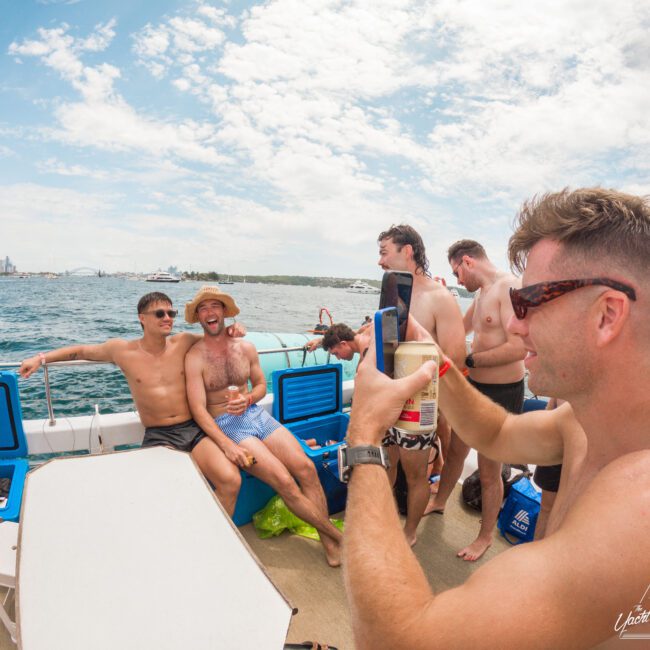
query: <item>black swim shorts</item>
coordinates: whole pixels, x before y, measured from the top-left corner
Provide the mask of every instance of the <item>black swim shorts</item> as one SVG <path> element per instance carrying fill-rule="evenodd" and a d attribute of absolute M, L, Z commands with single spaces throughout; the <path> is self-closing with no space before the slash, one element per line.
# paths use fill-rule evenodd
<path fill-rule="evenodd" d="M 483 394 L 512 413 L 522 413 L 524 398 L 524 380 L 506 384 L 489 384 L 477 382 L 468 377 L 468 381 Z"/>
<path fill-rule="evenodd" d="M 166 426 L 146 427 L 142 447 L 161 446 L 169 446 L 181 451 L 190 452 L 206 435 L 198 426 L 193 419 L 183 422 Z"/>
<path fill-rule="evenodd" d="M 537 466 L 534 473 L 534 482 L 543 490 L 553 492 L 558 492 L 561 474 L 562 464 L 557 465 L 549 466 Z"/>

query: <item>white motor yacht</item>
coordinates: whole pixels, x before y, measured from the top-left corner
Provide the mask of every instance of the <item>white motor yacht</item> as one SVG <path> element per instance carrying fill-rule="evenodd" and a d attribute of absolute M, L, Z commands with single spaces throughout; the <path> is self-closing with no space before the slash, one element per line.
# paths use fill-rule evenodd
<path fill-rule="evenodd" d="M 354 293 L 373 294 L 379 294 L 380 292 L 379 288 L 373 286 L 361 280 L 357 280 L 348 286 L 346 291 Z"/>
<path fill-rule="evenodd" d="M 176 283 L 180 282 L 180 278 L 177 277 L 168 272 L 162 271 L 156 271 L 156 272 L 146 277 L 146 282 L 161 282 Z"/>

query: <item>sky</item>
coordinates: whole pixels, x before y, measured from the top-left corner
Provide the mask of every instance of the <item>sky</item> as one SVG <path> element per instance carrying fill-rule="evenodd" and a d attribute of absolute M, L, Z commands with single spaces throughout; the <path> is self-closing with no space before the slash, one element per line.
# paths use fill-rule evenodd
<path fill-rule="evenodd" d="M 432 273 L 452 280 L 445 250 L 460 237 L 480 240 L 497 266 L 507 268 L 505 249 L 519 205 L 534 195 L 564 188 L 601 185 L 640 194 L 650 194 L 650 0 L 549 0 L 543 3 L 488 0 L 269 0 L 265 2 L 171 0 L 0 0 L 0 253 L 24 271 L 60 271 L 83 267 L 142 272 L 168 268 L 238 274 L 276 274 L 379 278 L 377 235 L 395 223 L 409 223 L 424 236 Z"/>

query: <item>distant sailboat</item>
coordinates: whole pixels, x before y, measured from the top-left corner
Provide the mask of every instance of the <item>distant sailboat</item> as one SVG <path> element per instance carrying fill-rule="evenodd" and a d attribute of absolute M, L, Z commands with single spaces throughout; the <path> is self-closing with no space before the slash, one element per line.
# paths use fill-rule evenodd
<path fill-rule="evenodd" d="M 230 275 L 227 275 L 225 279 L 219 281 L 220 284 L 225 284 L 227 285 L 234 284 L 234 282 L 232 280 Z"/>

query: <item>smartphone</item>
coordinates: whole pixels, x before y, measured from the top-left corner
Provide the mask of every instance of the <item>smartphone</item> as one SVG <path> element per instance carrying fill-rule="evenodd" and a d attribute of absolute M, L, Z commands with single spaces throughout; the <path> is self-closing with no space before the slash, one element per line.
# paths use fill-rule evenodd
<path fill-rule="evenodd" d="M 374 317 L 375 337 L 377 368 L 389 376 L 394 377 L 394 357 L 398 342 L 398 311 L 396 307 L 387 307 L 376 312 Z"/>
<path fill-rule="evenodd" d="M 413 277 L 411 273 L 399 271 L 386 271 L 383 276 L 379 307 L 380 310 L 390 307 L 395 307 L 397 310 L 398 324 L 398 340 L 403 342 L 406 338 L 406 334 L 411 298 L 413 282 Z"/>

